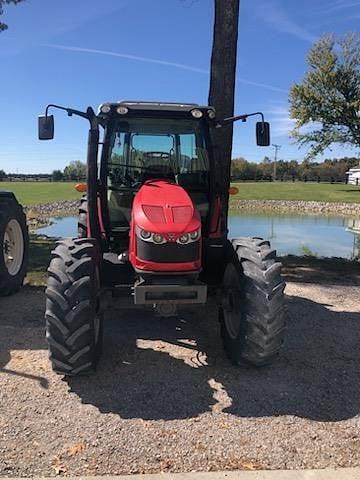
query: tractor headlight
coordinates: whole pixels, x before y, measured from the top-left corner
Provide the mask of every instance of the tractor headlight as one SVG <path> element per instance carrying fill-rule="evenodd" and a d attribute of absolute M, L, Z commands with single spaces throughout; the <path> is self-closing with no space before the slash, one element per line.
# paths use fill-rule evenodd
<path fill-rule="evenodd" d="M 199 119 L 203 116 L 203 112 L 201 110 L 197 109 L 193 109 L 192 111 L 191 109 L 191 113 L 194 118 Z"/>
<path fill-rule="evenodd" d="M 179 243 L 184 244 L 188 243 L 189 239 L 189 235 L 188 234 L 184 234 L 178 239 Z"/>
<path fill-rule="evenodd" d="M 166 238 L 162 235 L 158 233 L 154 233 L 141 228 L 142 227 L 136 226 L 135 232 L 136 232 L 137 237 L 146 242 L 157 244 L 163 244 L 167 242 Z"/>
<path fill-rule="evenodd" d="M 141 230 L 140 233 L 140 237 L 145 240 L 149 239 L 151 236 L 151 232 L 149 232 L 145 230 Z"/>
<path fill-rule="evenodd" d="M 165 240 L 163 236 L 159 234 L 153 234 L 152 237 L 153 242 L 157 244 L 160 244 L 164 243 Z"/>
<path fill-rule="evenodd" d="M 200 238 L 201 234 L 201 233 L 200 229 L 190 233 L 186 233 L 182 235 L 176 240 L 178 244 L 184 245 L 195 242 Z"/>
<path fill-rule="evenodd" d="M 106 104 L 105 104 L 101 106 L 100 109 L 101 113 L 105 113 L 105 114 L 109 113 L 111 109 L 110 105 Z"/>
<path fill-rule="evenodd" d="M 122 115 L 126 115 L 128 112 L 128 108 L 124 106 L 118 106 L 116 110 L 118 114 Z"/>

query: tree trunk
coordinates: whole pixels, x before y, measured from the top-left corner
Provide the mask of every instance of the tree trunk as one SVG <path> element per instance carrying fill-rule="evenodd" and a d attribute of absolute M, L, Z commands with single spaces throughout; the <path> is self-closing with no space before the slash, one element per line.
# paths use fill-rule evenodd
<path fill-rule="evenodd" d="M 216 109 L 218 119 L 226 118 L 233 115 L 234 111 L 235 82 L 239 13 L 239 0 L 214 0 L 215 8 L 215 12 L 213 36 L 213 43 L 211 59 L 211 68 L 210 83 L 208 103 Z M 214 133 L 213 140 L 216 146 L 215 160 L 217 163 L 217 182 L 218 190 L 221 196 L 223 208 L 223 219 L 224 225 L 226 228 L 227 220 L 228 189 L 230 180 L 231 157 L 232 149 L 233 127 L 231 123 L 231 125 L 218 129 Z"/>

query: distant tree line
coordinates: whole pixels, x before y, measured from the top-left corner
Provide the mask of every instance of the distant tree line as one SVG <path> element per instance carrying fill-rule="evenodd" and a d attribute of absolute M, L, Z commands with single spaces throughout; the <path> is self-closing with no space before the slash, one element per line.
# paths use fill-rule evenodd
<path fill-rule="evenodd" d="M 56 182 L 65 181 L 81 181 L 86 179 L 86 164 L 80 161 L 73 161 L 62 170 L 55 170 L 50 174 L 45 174 L 41 173 L 37 174 L 9 173 L 7 174 L 4 170 L 0 169 L 0 182 L 5 180 L 10 181 L 52 181 Z"/>
<path fill-rule="evenodd" d="M 304 161 L 300 163 L 295 160 L 286 161 L 280 160 L 276 162 L 276 180 L 289 181 L 296 180 L 301 181 L 344 182 L 346 178 L 346 172 L 351 168 L 359 166 L 359 159 L 355 157 L 345 157 L 338 159 L 327 159 L 322 162 L 311 162 Z M 62 170 L 55 170 L 50 174 L 6 174 L 4 170 L 0 170 L 0 181 L 24 181 L 29 180 L 61 182 L 62 181 L 82 181 L 86 179 L 86 164 L 80 161 L 73 161 Z M 231 176 L 232 180 L 250 181 L 273 181 L 274 175 L 274 163 L 269 157 L 265 157 L 261 163 L 250 162 L 241 157 L 232 160 L 231 169 Z"/>
<path fill-rule="evenodd" d="M 295 180 L 304 181 L 335 182 L 344 182 L 346 179 L 346 173 L 349 169 L 359 165 L 359 159 L 354 157 L 345 157 L 338 159 L 327 159 L 322 162 L 311 162 L 304 161 L 301 163 L 295 160 L 286 161 L 280 160 L 276 162 L 276 180 L 289 181 Z M 264 157 L 263 161 L 259 163 L 250 162 L 243 158 L 232 159 L 231 176 L 233 180 L 271 181 L 274 179 L 274 162 L 268 157 Z"/>
<path fill-rule="evenodd" d="M 62 170 L 54 170 L 51 176 L 53 181 L 78 181 L 86 179 L 86 164 L 78 160 L 77 161 L 73 161 Z"/>

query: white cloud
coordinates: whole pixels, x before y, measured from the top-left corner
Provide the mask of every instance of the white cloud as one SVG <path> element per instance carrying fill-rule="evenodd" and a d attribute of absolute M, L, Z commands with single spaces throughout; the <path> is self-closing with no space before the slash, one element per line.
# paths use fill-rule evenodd
<path fill-rule="evenodd" d="M 277 3 L 269 1 L 259 3 L 255 14 L 265 23 L 272 27 L 277 31 L 288 34 L 305 41 L 312 43 L 318 38 L 302 26 L 291 19 L 284 9 Z"/>
<path fill-rule="evenodd" d="M 115 52 L 111 51 L 86 48 L 72 46 L 68 46 L 53 44 L 47 44 L 42 46 L 44 46 L 68 51 L 88 53 L 117 57 L 125 59 L 161 65 L 168 66 L 200 73 L 208 73 L 208 70 L 203 69 L 179 63 L 167 61 L 140 56 L 123 53 Z"/>
<path fill-rule="evenodd" d="M 285 137 L 289 137 L 289 133 L 295 126 L 295 120 L 290 118 L 289 111 L 287 107 L 283 105 L 278 105 L 280 106 L 275 106 L 266 112 L 270 119 L 272 136 L 274 138 Z"/>
<path fill-rule="evenodd" d="M 356 7 L 360 7 L 360 1 L 356 0 L 352 1 L 346 0 L 339 0 L 335 2 L 334 3 L 334 4 L 328 6 L 327 10 L 330 11 L 340 10 L 345 9 Z"/>
<path fill-rule="evenodd" d="M 200 68 L 193 66 L 180 63 L 136 55 L 111 51 L 80 47 L 55 44 L 45 44 L 41 46 L 52 48 L 68 51 L 75 52 L 95 54 L 116 57 L 136 61 L 160 65 L 181 69 L 202 74 L 210 74 L 209 70 Z M 256 82 L 239 77 L 236 80 L 241 83 L 282 93 L 288 93 L 287 90 L 267 84 Z"/>

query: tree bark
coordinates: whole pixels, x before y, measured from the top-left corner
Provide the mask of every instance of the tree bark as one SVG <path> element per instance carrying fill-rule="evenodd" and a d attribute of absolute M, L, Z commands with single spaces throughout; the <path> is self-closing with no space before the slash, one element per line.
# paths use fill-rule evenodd
<path fill-rule="evenodd" d="M 211 64 L 210 85 L 208 103 L 216 109 L 217 119 L 225 118 L 234 115 L 235 83 L 239 14 L 239 0 L 214 0 L 215 10 Z M 227 224 L 227 219 L 228 190 L 230 179 L 231 156 L 232 152 L 233 126 L 232 125 L 217 129 L 213 134 L 213 141 L 216 146 L 215 153 L 215 159 L 217 166 L 217 183 L 219 192 L 221 196 L 223 208 L 223 220 L 225 229 Z"/>

